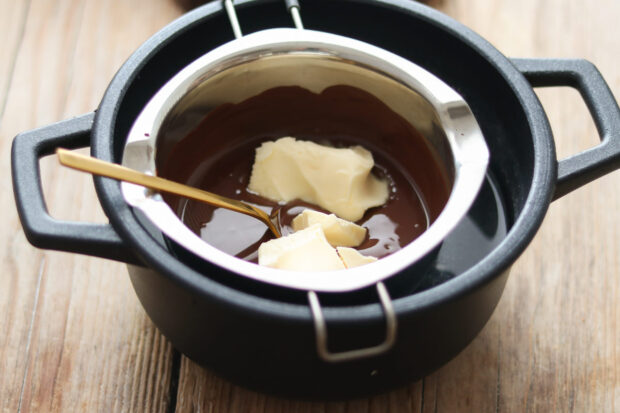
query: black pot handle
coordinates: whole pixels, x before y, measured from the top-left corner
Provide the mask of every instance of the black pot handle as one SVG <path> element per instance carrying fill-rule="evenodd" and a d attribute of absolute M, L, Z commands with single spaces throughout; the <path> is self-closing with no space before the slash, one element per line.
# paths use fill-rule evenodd
<path fill-rule="evenodd" d="M 554 199 L 557 199 L 578 188 L 620 167 L 620 109 L 610 89 L 600 73 L 594 65 L 588 61 L 581 59 L 511 59 L 517 68 L 521 71 L 533 87 L 568 86 L 578 90 L 586 104 L 597 128 L 601 142 L 597 146 L 558 162 L 558 176 Z"/>
<path fill-rule="evenodd" d="M 61 221 L 53 218 L 49 215 L 43 196 L 40 175 L 39 158 L 53 154 L 56 148 L 61 147 L 73 149 L 89 146 L 94 113 L 90 113 L 75 118 L 59 122 L 45 127 L 22 133 L 16 136 L 12 145 L 12 176 L 14 193 L 18 212 L 26 237 L 31 244 L 39 248 L 78 253 L 130 263 L 139 263 L 139 261 L 109 224 L 101 224 Z"/>

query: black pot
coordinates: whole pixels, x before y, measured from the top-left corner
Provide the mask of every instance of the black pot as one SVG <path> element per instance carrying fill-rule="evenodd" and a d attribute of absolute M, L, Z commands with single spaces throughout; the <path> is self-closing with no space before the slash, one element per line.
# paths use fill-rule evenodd
<path fill-rule="evenodd" d="M 457 275 L 428 289 L 392 299 L 398 326 L 395 344 L 380 355 L 341 362 L 327 362 L 317 354 L 314 320 L 308 303 L 227 283 L 227 272 L 207 263 L 203 274 L 170 252 L 161 234 L 142 224 L 138 215 L 123 201 L 118 182 L 95 177 L 96 191 L 112 225 L 60 222 L 48 216 L 41 191 L 38 160 L 60 146 L 71 148 L 90 146 L 93 156 L 119 163 L 126 134 L 140 110 L 161 85 L 185 65 L 233 36 L 220 2 L 210 3 L 185 15 L 154 35 L 128 59 L 111 83 L 96 112 L 18 135 L 13 143 L 12 166 L 16 202 L 27 238 L 36 247 L 75 252 L 127 262 L 134 289 L 151 319 L 179 350 L 199 363 L 240 384 L 267 392 L 305 397 L 345 397 L 381 391 L 428 374 L 455 356 L 478 334 L 495 308 L 507 279 L 509 268 L 533 238 L 551 201 L 600 176 L 620 167 L 620 109 L 597 69 L 584 60 L 508 60 L 484 40 L 460 24 L 431 9 L 410 1 L 388 0 L 320 0 L 304 3 L 302 13 L 306 27 L 360 39 L 398 54 L 434 73 L 466 99 L 480 124 L 491 152 L 491 170 L 504 203 L 509 231 L 496 246 Z M 594 119 L 602 139 L 602 144 L 558 163 L 548 122 L 531 86 L 571 86 L 579 90 Z M 382 340 L 386 330 L 382 306 L 376 301 L 372 303 L 323 306 L 331 352 L 372 345 Z M 239 1 L 238 13 L 245 32 L 292 24 L 282 1 Z"/>

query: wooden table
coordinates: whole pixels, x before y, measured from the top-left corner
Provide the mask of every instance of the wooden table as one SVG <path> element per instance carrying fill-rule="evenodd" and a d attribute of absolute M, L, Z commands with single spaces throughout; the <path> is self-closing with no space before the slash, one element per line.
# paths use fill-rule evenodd
<path fill-rule="evenodd" d="M 134 294 L 123 264 L 78 255 L 36 250 L 27 243 L 15 210 L 9 170 L 11 140 L 16 133 L 93 110 L 116 70 L 138 45 L 185 10 L 173 0 L 0 0 L 0 148 L 1 158 L 0 203 L 3 216 L 0 243 L 0 412 L 131 411 L 196 412 L 510 412 L 515 411 L 620 412 L 620 172 L 613 173 L 553 203 L 535 240 L 515 264 L 500 304 L 481 334 L 463 353 L 431 376 L 386 394 L 347 402 L 300 402 L 275 398 L 240 388 L 211 374 L 177 353 L 147 318 Z M 509 57 L 583 57 L 596 64 L 618 97 L 620 86 L 620 0 L 444 0 L 431 4 L 480 33 Z M 89 177 L 58 167 L 53 157 L 42 161 L 43 183 L 50 211 L 58 218 L 105 222 Z M 552 123 L 560 158 L 580 151 L 597 143 L 597 134 L 577 91 L 561 88 L 538 91 Z"/>

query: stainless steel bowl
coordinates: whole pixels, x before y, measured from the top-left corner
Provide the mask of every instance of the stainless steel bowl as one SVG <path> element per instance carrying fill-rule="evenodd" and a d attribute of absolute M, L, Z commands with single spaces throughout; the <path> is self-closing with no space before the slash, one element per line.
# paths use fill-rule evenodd
<path fill-rule="evenodd" d="M 151 222 L 174 241 L 194 254 L 235 274 L 270 284 L 302 290 L 324 292 L 341 292 L 354 290 L 378 283 L 414 264 L 435 249 L 465 215 L 477 194 L 485 175 L 489 157 L 489 152 L 479 127 L 469 107 L 462 97 L 435 76 L 413 63 L 394 54 L 357 40 L 322 32 L 281 28 L 267 30 L 248 35 L 218 47 L 187 66 L 165 84 L 142 110 L 129 133 L 123 154 L 123 165 L 147 173 L 156 174 L 155 160 L 158 149 L 184 137 L 210 110 L 224 103 L 238 103 L 273 87 L 296 85 L 317 93 L 330 86 L 345 85 L 356 87 L 372 94 L 413 125 L 424 137 L 445 166 L 452 186 L 449 199 L 440 215 L 422 235 L 400 250 L 369 265 L 335 272 L 305 273 L 266 268 L 231 256 L 208 244 L 184 225 L 160 195 L 131 184 L 122 183 L 122 193 L 127 202 L 144 213 Z"/>

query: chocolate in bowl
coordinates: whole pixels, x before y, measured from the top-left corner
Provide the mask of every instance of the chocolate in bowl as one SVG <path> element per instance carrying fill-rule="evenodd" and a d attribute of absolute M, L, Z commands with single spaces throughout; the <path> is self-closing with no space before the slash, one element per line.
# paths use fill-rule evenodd
<path fill-rule="evenodd" d="M 432 149 L 413 126 L 372 94 L 351 86 L 335 84 L 318 93 L 296 86 L 283 86 L 270 89 L 236 104 L 231 103 L 220 105 L 209 112 L 194 130 L 173 145 L 163 145 L 156 157 L 158 175 L 225 196 L 254 204 L 271 213 L 274 208 L 279 209 L 283 234 L 291 233 L 290 220 L 305 207 L 322 210 L 297 199 L 282 206 L 247 190 L 255 150 L 262 142 L 288 136 L 338 147 L 360 145 L 370 150 L 375 160 L 374 174 L 390 182 L 390 197 L 384 205 L 369 209 L 357 223 L 369 229 L 369 234 L 358 250 L 362 253 L 380 258 L 393 253 L 419 236 L 439 215 L 449 196 L 449 184 L 447 172 Z M 255 220 L 224 209 L 170 195 L 164 195 L 164 199 L 191 230 L 217 249 L 256 263 L 258 245 L 272 237 L 263 224 Z M 162 143 L 171 141 L 163 136 Z"/>

